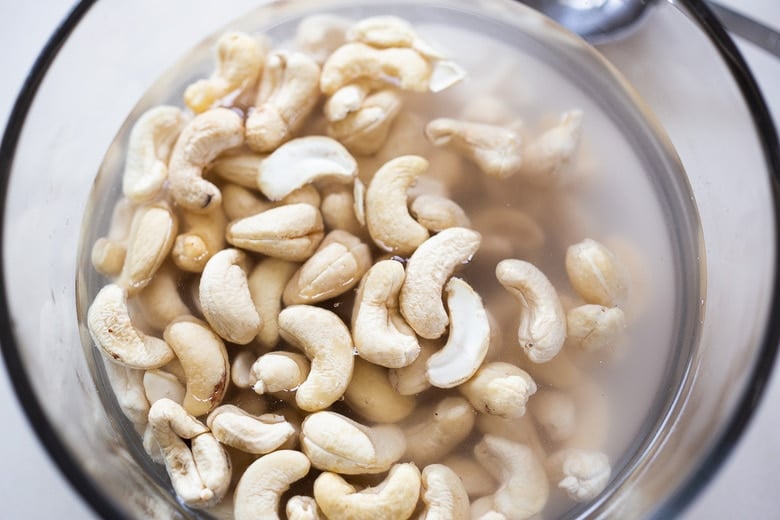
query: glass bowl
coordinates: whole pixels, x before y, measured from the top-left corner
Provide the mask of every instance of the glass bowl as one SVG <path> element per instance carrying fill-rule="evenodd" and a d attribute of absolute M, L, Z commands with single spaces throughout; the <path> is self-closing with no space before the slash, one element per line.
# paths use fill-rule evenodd
<path fill-rule="evenodd" d="M 749 420 L 771 370 L 780 334 L 774 315 L 778 304 L 776 200 L 780 167 L 776 133 L 757 87 L 732 41 L 701 1 L 661 2 L 634 33 L 617 42 L 600 45 L 597 54 L 557 26 L 509 0 L 398 2 L 354 2 L 279 1 L 240 18 L 258 6 L 250 0 L 218 5 L 207 0 L 127 3 L 82 1 L 61 25 L 40 56 L 17 101 L 3 139 L 0 163 L 5 210 L 2 228 L 3 275 L 0 308 L 3 353 L 20 401 L 55 462 L 99 515 L 109 518 L 183 518 L 203 514 L 182 507 L 173 497 L 163 471 L 148 460 L 120 414 L 81 319 L 98 283 L 79 260 L 85 248 L 107 226 L 106 209 L 117 194 L 109 174 L 95 175 L 122 161 L 112 143 L 128 132 L 127 117 L 145 108 L 137 102 L 153 84 L 177 99 L 188 79 L 165 73 L 193 48 L 206 51 L 224 28 L 284 30 L 302 11 L 342 9 L 357 15 L 394 11 L 411 19 L 468 25 L 511 43 L 536 41 L 575 57 L 570 70 L 621 88 L 616 113 L 630 111 L 655 147 L 644 158 L 653 191 L 662 198 L 661 216 L 678 252 L 650 260 L 670 264 L 676 297 L 674 308 L 662 309 L 674 322 L 673 347 L 663 363 L 663 387 L 648 402 L 649 415 L 631 441 L 632 453 L 615 463 L 613 481 L 595 501 L 568 509 L 564 517 L 670 517 L 679 514 L 715 473 Z"/>

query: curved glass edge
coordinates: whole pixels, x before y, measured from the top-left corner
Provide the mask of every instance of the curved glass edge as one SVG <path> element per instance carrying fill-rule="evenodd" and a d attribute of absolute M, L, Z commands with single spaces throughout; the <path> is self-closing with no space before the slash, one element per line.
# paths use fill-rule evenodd
<path fill-rule="evenodd" d="M 78 464 L 53 427 L 36 396 L 20 357 L 13 333 L 13 327 L 7 299 L 5 276 L 3 272 L 0 276 L 0 349 L 15 393 L 34 432 L 50 457 L 70 484 L 74 488 L 97 515 L 103 518 L 126 519 L 126 514 L 117 508 L 95 485 Z M 42 49 L 26 78 L 11 111 L 0 147 L 0 208 L 4 208 L 10 175 L 18 142 L 29 111 L 39 87 L 51 65 L 62 47 L 96 0 L 80 0 L 60 24 Z M 3 255 L 4 228 L 0 225 L 0 259 Z"/>

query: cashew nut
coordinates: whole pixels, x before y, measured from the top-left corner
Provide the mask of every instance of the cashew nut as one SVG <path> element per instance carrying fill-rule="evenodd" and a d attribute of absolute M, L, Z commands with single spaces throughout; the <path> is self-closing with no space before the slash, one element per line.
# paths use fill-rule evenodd
<path fill-rule="evenodd" d="M 497 415 L 485 414 L 478 414 L 476 422 L 476 429 L 484 435 L 491 435 L 498 437 L 517 443 L 523 444 L 531 448 L 538 457 L 542 458 L 546 456 L 547 450 L 538 433 L 536 426 L 528 414 L 521 417 L 507 419 Z"/>
<path fill-rule="evenodd" d="M 345 401 L 354 412 L 370 421 L 378 423 L 395 423 L 409 416 L 415 408 L 416 402 L 414 397 L 401 395 L 391 386 L 386 369 L 356 357 L 354 366 L 353 375 L 344 395 Z"/>
<path fill-rule="evenodd" d="M 253 389 L 257 394 L 273 393 L 295 391 L 308 377 L 310 370 L 310 362 L 305 356 L 296 353 L 281 351 L 274 351 L 260 356 L 251 367 L 251 375 L 254 380 Z"/>
<path fill-rule="evenodd" d="M 492 494 L 487 496 L 484 496 L 472 502 L 470 509 L 471 518 L 475 520 L 509 520 L 506 515 L 493 510 L 493 498 Z"/>
<path fill-rule="evenodd" d="M 200 278 L 199 297 L 204 316 L 216 333 L 229 342 L 240 344 L 247 344 L 255 338 L 262 324 L 249 291 L 246 271 L 241 265 L 245 263 L 246 255 L 242 251 L 230 248 L 217 252 L 207 263 Z"/>
<path fill-rule="evenodd" d="M 345 146 L 353 153 L 360 155 L 370 155 L 377 152 L 386 142 L 390 129 L 402 106 L 401 94 L 393 88 L 384 88 L 366 96 L 359 107 L 338 121 L 331 121 L 327 130 L 329 136 L 335 138 Z"/>
<path fill-rule="evenodd" d="M 296 495 L 287 500 L 286 509 L 287 520 L 320 520 L 320 515 L 318 507 L 314 498 L 307 496 Z"/>
<path fill-rule="evenodd" d="M 164 264 L 156 273 L 148 285 L 137 294 L 138 307 L 144 318 L 150 325 L 159 330 L 163 330 L 167 325 L 177 317 L 190 314 L 190 310 L 179 293 L 179 276 L 170 264 Z"/>
<path fill-rule="evenodd" d="M 105 276 L 111 277 L 119 275 L 123 268 L 126 254 L 126 242 L 129 235 L 136 207 L 128 198 L 122 197 L 117 202 L 113 210 L 107 236 L 96 239 L 91 252 L 91 262 L 96 271 Z"/>
<path fill-rule="evenodd" d="M 423 520 L 442 520 L 446 519 L 459 520 L 466 520 L 470 518 L 470 507 L 468 495 L 462 481 L 454 471 L 445 465 L 441 464 L 432 464 L 425 467 L 422 472 L 422 500 L 425 505 L 425 509 L 419 518 Z"/>
<path fill-rule="evenodd" d="M 403 463 L 393 466 L 385 480 L 375 488 L 369 488 L 359 491 L 337 474 L 328 472 L 321 473 L 314 482 L 314 498 L 326 517 L 335 519 L 354 520 L 369 520 L 379 518 L 405 520 L 411 517 L 417 505 L 421 486 L 420 471 L 414 464 Z"/>
<path fill-rule="evenodd" d="M 265 455 L 259 458 L 248 467 L 237 484 L 234 497 L 234 520 L 254 520 L 258 518 L 279 519 L 279 511 L 281 496 L 289 489 L 290 485 L 306 476 L 309 472 L 311 464 L 306 456 L 298 451 L 286 450 L 280 450 Z"/>
<path fill-rule="evenodd" d="M 257 189 L 257 182 L 260 166 L 265 156 L 242 150 L 241 151 L 230 153 L 225 153 L 216 158 L 210 165 L 208 172 L 215 174 L 225 181 L 236 184 L 245 188 Z"/>
<path fill-rule="evenodd" d="M 535 139 L 529 141 L 523 149 L 523 159 L 519 174 L 523 180 L 539 186 L 551 186 L 560 185 L 568 180 L 565 175 L 566 167 L 577 150 L 580 141 L 583 113 L 579 110 L 572 110 L 563 114 L 558 124 Z"/>
<path fill-rule="evenodd" d="M 521 306 L 521 315 L 518 330 L 518 343 L 530 360 L 536 363 L 544 363 L 555 357 L 562 347 L 566 336 L 566 320 L 564 311 L 556 290 L 544 274 L 531 263 L 520 260 L 509 259 L 500 261 L 496 268 L 496 278 L 517 300 Z"/>
<path fill-rule="evenodd" d="M 525 414 L 526 404 L 531 396 L 536 392 L 537 386 L 529 374 L 520 368 L 506 362 L 491 362 L 481 367 L 472 378 L 462 384 L 459 388 L 475 409 L 483 413 L 492 414 L 507 418 L 519 417 Z"/>
<path fill-rule="evenodd" d="M 256 416 L 250 414 L 240 408 L 233 405 L 222 405 L 213 410 L 207 418 L 207 425 L 216 439 L 224 444 L 252 454 L 264 454 L 277 449 L 295 434 L 295 428 L 284 419 L 281 415 L 267 414 Z"/>
<path fill-rule="evenodd" d="M 234 356 L 230 370 L 231 376 L 231 380 L 236 387 L 240 389 L 247 389 L 253 386 L 256 381 L 251 372 L 251 368 L 257 358 L 256 354 L 248 350 L 243 350 Z"/>
<path fill-rule="evenodd" d="M 242 118 L 231 110 L 224 108 L 215 108 L 202 113 L 189 122 L 182 131 L 173 150 L 169 164 L 169 190 L 176 203 L 186 209 L 195 212 L 207 212 L 221 204 L 221 193 L 216 186 L 202 178 L 203 171 L 209 163 L 226 150 L 240 146 L 243 142 L 244 131 Z"/>
<path fill-rule="evenodd" d="M 169 399 L 181 405 L 184 400 L 186 392 L 185 387 L 176 376 L 163 370 L 158 369 L 154 370 L 148 370 L 143 373 L 143 387 L 146 398 L 150 404 L 164 398 Z"/>
<path fill-rule="evenodd" d="M 369 94 L 374 86 L 374 82 L 367 80 L 362 80 L 346 85 L 339 89 L 331 96 L 327 99 L 324 105 L 323 110 L 326 120 L 330 122 L 335 122 L 343 120 L 351 113 L 358 110 L 362 106 L 365 99 Z"/>
<path fill-rule="evenodd" d="M 577 414 L 575 402 L 569 394 L 558 390 L 550 389 L 542 389 L 528 403 L 528 408 L 535 421 L 547 438 L 556 443 L 564 442 L 573 436 L 577 427 Z"/>
<path fill-rule="evenodd" d="M 566 345 L 587 352 L 597 352 L 616 347 L 625 329 L 625 316 L 623 310 L 617 307 L 610 308 L 599 305 L 588 304 L 572 308 L 567 314 L 567 334 Z"/>
<path fill-rule="evenodd" d="M 262 325 L 257 336 L 257 340 L 263 349 L 271 349 L 278 343 L 279 335 L 278 317 L 281 309 L 281 300 L 284 289 L 298 268 L 298 264 L 274 258 L 263 258 L 254 268 L 248 276 L 248 286 L 256 311 L 260 318 Z"/>
<path fill-rule="evenodd" d="M 360 20 L 350 27 L 346 34 L 346 39 L 351 42 L 360 42 L 380 49 L 389 48 L 409 48 L 413 49 L 425 57 L 434 60 L 440 59 L 444 56 L 420 37 L 409 22 L 397 16 L 382 15 L 370 17 Z"/>
<path fill-rule="evenodd" d="M 198 213 L 185 210 L 180 211 L 183 223 L 182 227 L 187 230 L 177 236 L 171 254 L 175 264 L 182 270 L 197 273 L 202 272 L 206 264 L 214 254 L 224 248 L 225 244 L 224 234 L 227 223 L 225 214 L 221 207 L 216 207 L 207 214 Z"/>
<path fill-rule="evenodd" d="M 439 461 L 446 456 L 471 433 L 475 420 L 475 412 L 467 400 L 461 397 L 447 397 L 434 405 L 419 409 L 413 414 L 409 425 L 405 430 L 407 444 L 406 457 L 421 466 Z"/>
<path fill-rule="evenodd" d="M 223 206 L 226 216 L 233 221 L 255 215 L 272 208 L 287 204 L 305 203 L 317 208 L 320 204 L 321 198 L 316 188 L 310 185 L 306 185 L 292 192 L 278 202 L 270 202 L 258 192 L 235 184 L 227 184 L 222 187 Z M 224 225 L 222 231 L 224 232 Z"/>
<path fill-rule="evenodd" d="M 444 284 L 458 266 L 469 262 L 478 249 L 481 238 L 480 234 L 467 228 L 455 227 L 446 229 L 428 239 L 419 246 L 409 259 L 406 268 L 406 278 L 400 292 L 400 309 L 403 316 L 416 333 L 424 338 L 433 339 L 440 337 L 444 332 L 449 322 L 448 317 L 443 305 L 441 296 Z"/>
<path fill-rule="evenodd" d="M 456 474 L 468 496 L 472 497 L 488 495 L 495 492 L 497 485 L 492 476 L 485 468 L 474 459 L 465 455 L 459 454 L 452 454 L 443 460 L 443 464 Z"/>
<path fill-rule="evenodd" d="M 547 465 L 551 480 L 573 500 L 577 502 L 585 502 L 595 499 L 606 487 L 612 472 L 608 458 L 603 452 L 574 449 L 565 449 L 555 453 L 548 458 Z"/>
<path fill-rule="evenodd" d="M 145 371 L 132 368 L 112 362 L 110 359 L 104 358 L 103 362 L 105 369 L 105 373 L 118 404 L 124 415 L 135 425 L 145 425 L 147 421 L 150 404 L 145 392 L 143 383 Z"/>
<path fill-rule="evenodd" d="M 581 242 L 570 246 L 566 252 L 566 270 L 571 284 L 577 293 L 588 303 L 602 305 L 608 307 L 621 306 L 627 298 L 627 281 L 623 267 L 615 256 L 606 246 L 592 239 L 586 239 Z"/>
<path fill-rule="evenodd" d="M 451 227 L 470 227 L 470 221 L 461 207 L 456 203 L 450 199 L 440 196 L 423 194 L 414 199 L 410 207 L 411 214 L 416 220 L 416 221 L 429 230 L 434 232 L 438 232 Z"/>
<path fill-rule="evenodd" d="M 298 50 L 309 55 L 320 64 L 324 63 L 328 56 L 335 50 L 346 42 L 346 33 L 352 23 L 349 19 L 337 16 L 325 14 L 316 14 L 305 17 L 299 24 L 296 31 L 295 44 Z"/>
<path fill-rule="evenodd" d="M 442 342 L 438 340 L 429 340 L 423 338 L 419 339 L 420 352 L 416 359 L 410 364 L 402 367 L 389 369 L 389 380 L 391 384 L 400 395 L 413 395 L 418 394 L 428 389 L 431 385 L 427 377 L 427 360 L 442 348 Z"/>
<path fill-rule="evenodd" d="M 361 236 L 365 234 L 364 230 L 365 220 L 361 224 L 357 217 L 357 210 L 359 202 L 355 199 L 354 194 L 355 188 L 342 184 L 329 184 L 322 188 L 323 197 L 320 208 L 326 227 L 333 230 L 338 229 L 346 231 L 357 236 Z M 360 181 L 355 178 L 356 186 Z"/>

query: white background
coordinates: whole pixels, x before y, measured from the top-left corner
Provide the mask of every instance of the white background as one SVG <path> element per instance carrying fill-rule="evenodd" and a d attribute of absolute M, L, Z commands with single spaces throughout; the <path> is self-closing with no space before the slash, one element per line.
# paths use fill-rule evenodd
<path fill-rule="evenodd" d="M 757 415 L 724 467 L 685 515 L 686 520 L 746 518 L 757 519 L 777 518 L 780 510 L 780 434 L 780 378 L 774 377 Z M 3 366 L 0 370 L 0 419 L 3 423 L 0 438 L 0 502 L 4 518 L 37 520 L 51 518 L 90 519 L 95 516 L 59 473 L 37 440 L 17 402 Z M 6 0 L 0 4 L 0 122 L 5 123 L 12 104 L 28 70 L 48 37 L 73 4 L 74 0 L 39 0 L 28 2 L 14 2 Z M 769 102 L 775 121 L 780 122 L 780 61 L 746 45 L 740 44 Z M 780 2 L 776 0 L 719 0 L 723 2 L 780 30 Z"/>

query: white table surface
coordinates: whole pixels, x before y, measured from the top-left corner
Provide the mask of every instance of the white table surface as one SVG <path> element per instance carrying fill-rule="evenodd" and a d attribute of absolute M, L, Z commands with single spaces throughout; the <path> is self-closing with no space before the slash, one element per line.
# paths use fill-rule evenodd
<path fill-rule="evenodd" d="M 756 416 L 723 468 L 710 485 L 685 514 L 686 520 L 743 518 L 767 519 L 780 517 L 780 493 L 777 488 L 780 477 L 780 384 L 780 378 L 774 377 Z M 3 366 L 0 370 L 0 415 L 3 425 L 0 446 L 0 499 L 2 518 L 35 520 L 52 518 L 87 519 L 96 517 L 60 474 L 36 438 L 16 399 Z M 0 122 L 5 122 L 19 88 L 36 56 L 57 24 L 75 2 L 71 0 L 38 0 L 30 2 L 0 2 Z M 740 44 L 766 96 L 776 121 L 780 122 L 780 61 L 750 47 Z M 780 2 L 776 0 L 719 0 L 723 2 L 780 30 Z"/>

